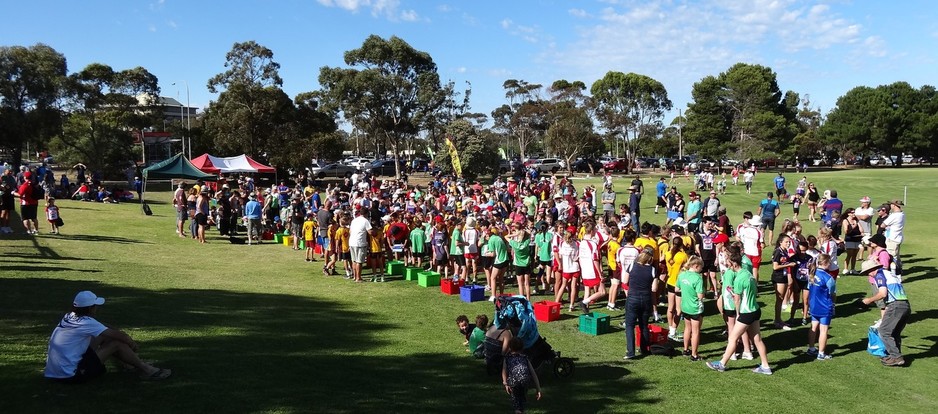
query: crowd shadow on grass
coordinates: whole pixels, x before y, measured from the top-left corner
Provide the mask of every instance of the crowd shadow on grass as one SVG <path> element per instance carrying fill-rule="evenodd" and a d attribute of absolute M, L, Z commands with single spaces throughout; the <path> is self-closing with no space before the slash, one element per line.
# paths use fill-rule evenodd
<path fill-rule="evenodd" d="M 113 236 L 95 235 L 66 234 L 68 235 L 49 236 L 51 237 L 72 240 L 90 242 L 102 242 L 122 244 L 151 244 L 153 243 L 135 239 Z"/>
<path fill-rule="evenodd" d="M 78 269 L 60 266 L 44 266 L 40 264 L 36 264 L 34 265 L 0 265 L 0 273 L 7 272 L 12 272 L 12 274 L 21 274 L 27 272 L 48 272 L 71 271 L 78 271 Z M 100 270 L 92 269 L 81 269 L 80 271 L 84 273 L 100 273 Z"/>
<path fill-rule="evenodd" d="M 903 359 L 905 359 L 907 367 L 912 366 L 915 360 L 920 359 L 934 358 L 934 357 L 938 356 L 938 336 L 932 336 L 924 337 L 923 340 L 928 343 L 924 346 L 910 346 L 903 344 Z M 920 351 L 918 352 L 912 352 L 914 351 Z"/>

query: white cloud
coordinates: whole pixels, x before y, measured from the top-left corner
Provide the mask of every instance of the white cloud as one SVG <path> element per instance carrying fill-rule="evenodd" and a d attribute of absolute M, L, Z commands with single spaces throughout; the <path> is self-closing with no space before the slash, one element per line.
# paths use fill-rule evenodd
<path fill-rule="evenodd" d="M 591 15 L 586 11 L 582 9 L 575 8 L 567 10 L 569 14 L 575 17 L 584 18 L 591 17 Z"/>
<path fill-rule="evenodd" d="M 515 23 L 510 19 L 505 18 L 500 23 L 501 27 L 506 30 L 510 34 L 519 37 L 525 41 L 531 43 L 537 43 L 541 42 L 542 33 L 539 27 L 533 26 L 520 25 Z"/>
<path fill-rule="evenodd" d="M 417 12 L 415 10 L 409 9 L 411 10 L 407 10 L 401 11 L 400 15 L 400 19 L 404 21 L 413 22 L 419 20 L 419 16 Z"/>
<path fill-rule="evenodd" d="M 698 80 L 701 74 L 714 74 L 739 61 L 761 63 L 774 57 L 763 54 L 779 52 L 790 54 L 835 48 L 863 48 L 870 54 L 881 55 L 886 53 L 886 45 L 882 38 L 865 39 L 863 26 L 844 17 L 826 3 L 811 5 L 799 0 L 720 0 L 677 2 L 670 0 L 639 1 L 635 0 L 606 0 L 597 13 L 597 24 L 580 27 L 578 40 L 563 46 L 557 51 L 546 50 L 547 58 L 568 69 L 557 69 L 561 72 L 571 69 L 584 79 L 596 79 L 609 70 L 633 71 L 648 73 L 665 73 L 668 77 Z M 781 56 L 795 62 L 797 57 Z M 512 23 L 510 30 L 519 30 Z M 573 17 L 578 14 L 568 10 Z"/>
<path fill-rule="evenodd" d="M 153 24 L 149 24 L 148 27 L 148 31 L 152 32 L 156 32 L 157 30 L 156 26 Z"/>
<path fill-rule="evenodd" d="M 178 28 L 178 24 L 174 21 L 173 20 L 169 20 L 167 23 L 167 25 L 173 29 L 177 29 Z"/>
<path fill-rule="evenodd" d="M 462 66 L 457 68 L 454 70 L 458 73 L 466 73 L 468 69 L 466 67 Z"/>
<path fill-rule="evenodd" d="M 419 20 L 419 15 L 413 10 L 398 11 L 400 4 L 400 0 L 317 0 L 318 3 L 326 7 L 335 7 L 346 10 L 353 13 L 357 13 L 362 9 L 370 10 L 370 14 L 374 17 L 383 17 L 389 20 L 394 21 L 402 20 L 405 21 L 415 21 Z"/>

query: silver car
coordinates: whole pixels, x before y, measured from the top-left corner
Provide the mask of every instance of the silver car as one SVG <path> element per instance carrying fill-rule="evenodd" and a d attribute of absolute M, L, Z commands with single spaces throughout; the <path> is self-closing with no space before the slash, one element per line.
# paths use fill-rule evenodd
<path fill-rule="evenodd" d="M 319 179 L 328 178 L 346 178 L 350 177 L 360 169 L 356 167 L 335 163 L 329 164 L 320 167 L 315 167 L 311 169 L 311 175 Z"/>

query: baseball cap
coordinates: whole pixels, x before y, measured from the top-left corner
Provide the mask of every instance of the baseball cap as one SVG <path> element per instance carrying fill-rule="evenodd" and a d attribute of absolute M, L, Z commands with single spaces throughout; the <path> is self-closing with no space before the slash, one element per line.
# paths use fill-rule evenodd
<path fill-rule="evenodd" d="M 869 203 L 871 202 L 871 198 L 867 196 L 865 196 L 858 200 L 862 203 Z"/>
<path fill-rule="evenodd" d="M 577 232 L 577 230 L 575 226 L 568 226 L 566 229 L 566 231 L 572 233 L 572 234 L 576 234 Z"/>
<path fill-rule="evenodd" d="M 81 308 L 87 307 L 95 305 L 103 305 L 105 302 L 105 298 L 99 297 L 90 291 L 80 291 L 75 297 L 73 301 L 73 306 Z"/>

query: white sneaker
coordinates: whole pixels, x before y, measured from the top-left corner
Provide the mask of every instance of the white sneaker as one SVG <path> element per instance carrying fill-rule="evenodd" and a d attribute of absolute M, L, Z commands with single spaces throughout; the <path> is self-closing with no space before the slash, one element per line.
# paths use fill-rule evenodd
<path fill-rule="evenodd" d="M 494 302 L 496 298 L 493 294 L 492 296 L 490 296 L 488 300 L 491 302 Z"/>
<path fill-rule="evenodd" d="M 738 359 L 737 354 L 734 352 L 731 356 L 730 360 L 733 361 L 739 360 Z"/>
<path fill-rule="evenodd" d="M 747 360 L 753 360 L 754 358 L 752 353 L 749 353 L 743 352 L 741 356 L 742 359 Z"/>

